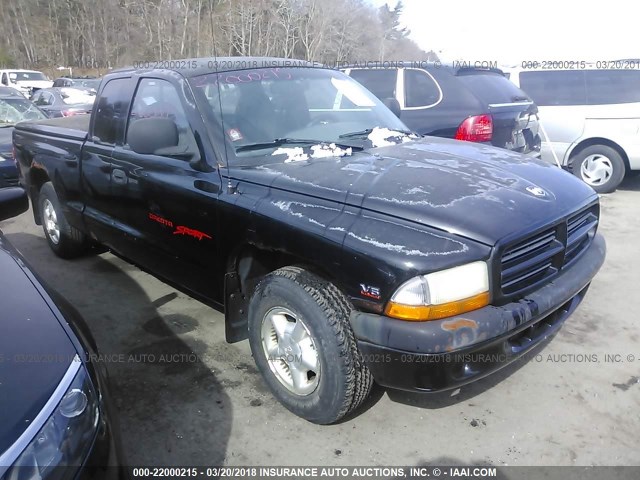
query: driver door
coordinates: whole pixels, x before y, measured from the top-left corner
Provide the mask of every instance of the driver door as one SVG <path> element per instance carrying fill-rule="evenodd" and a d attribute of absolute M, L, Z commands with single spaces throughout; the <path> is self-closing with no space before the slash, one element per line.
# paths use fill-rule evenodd
<path fill-rule="evenodd" d="M 221 182 L 218 170 L 210 171 L 197 167 L 204 154 L 197 141 L 180 94 L 174 84 L 164 79 L 144 77 L 139 79 L 127 124 L 127 135 L 135 122 L 145 118 L 163 117 L 172 119 L 178 127 L 179 141 L 178 147 L 147 154 L 136 153 L 129 145 L 126 136 L 124 146 L 115 148 L 112 154 L 111 190 L 119 200 L 127 222 L 127 255 L 142 266 L 198 295 L 214 298 L 217 287 L 217 236 L 216 209 Z"/>

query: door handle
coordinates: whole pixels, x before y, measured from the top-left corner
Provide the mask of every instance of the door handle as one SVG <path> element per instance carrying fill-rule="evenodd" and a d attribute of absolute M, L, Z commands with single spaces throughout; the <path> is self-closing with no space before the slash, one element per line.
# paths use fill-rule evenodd
<path fill-rule="evenodd" d="M 211 193 L 215 194 L 219 192 L 220 188 L 218 184 L 207 181 L 201 180 L 195 180 L 194 183 L 194 187 L 199 190 L 209 193 Z"/>
<path fill-rule="evenodd" d="M 65 164 L 70 167 L 76 167 L 78 164 L 78 158 L 76 155 L 72 154 L 67 154 L 63 156 L 63 157 Z"/>
<path fill-rule="evenodd" d="M 126 184 L 127 182 L 127 176 L 125 171 L 118 169 L 113 169 L 112 172 L 112 179 L 114 183 L 119 184 Z"/>

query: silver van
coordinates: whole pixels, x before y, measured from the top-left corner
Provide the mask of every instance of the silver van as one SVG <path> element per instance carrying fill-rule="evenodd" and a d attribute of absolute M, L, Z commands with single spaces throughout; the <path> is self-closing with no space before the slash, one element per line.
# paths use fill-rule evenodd
<path fill-rule="evenodd" d="M 538 106 L 541 124 L 543 128 L 541 155 L 543 159 L 552 162 L 559 161 L 563 167 L 567 168 L 601 194 L 614 191 L 625 177 L 640 173 L 640 62 L 636 62 L 638 68 L 620 69 L 615 70 L 591 68 L 568 70 L 514 69 L 509 72 L 509 78 L 532 98 Z"/>

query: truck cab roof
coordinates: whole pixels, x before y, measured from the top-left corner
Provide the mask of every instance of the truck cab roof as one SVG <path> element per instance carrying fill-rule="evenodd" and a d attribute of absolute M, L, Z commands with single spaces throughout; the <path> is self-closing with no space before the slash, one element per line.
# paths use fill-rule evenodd
<path fill-rule="evenodd" d="M 114 70 L 110 75 L 128 72 L 142 72 L 156 70 L 166 70 L 178 72 L 185 77 L 193 77 L 217 71 L 222 73 L 232 71 L 260 68 L 315 67 L 321 66 L 320 64 L 301 60 L 276 57 L 232 56 L 230 57 L 210 57 L 174 60 L 162 61 L 142 61 L 138 62 L 132 66 Z"/>

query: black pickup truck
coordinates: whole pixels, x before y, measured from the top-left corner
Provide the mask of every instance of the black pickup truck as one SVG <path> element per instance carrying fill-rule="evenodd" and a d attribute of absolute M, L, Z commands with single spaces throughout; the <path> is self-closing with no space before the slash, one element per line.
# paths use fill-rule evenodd
<path fill-rule="evenodd" d="M 248 337 L 256 364 L 273 393 L 288 409 L 314 423 L 332 423 L 360 406 L 375 382 L 388 387 L 427 392 L 456 388 L 495 371 L 550 338 L 576 308 L 605 258 L 605 243 L 598 231 L 599 198 L 590 187 L 557 168 L 493 146 L 416 136 L 373 95 L 341 72 L 280 59 L 248 58 L 216 58 L 171 62 L 171 69 L 119 70 L 104 77 L 91 115 L 17 124 L 13 138 L 22 183 L 29 192 L 35 217 L 53 251 L 64 258 L 79 255 L 96 242 L 216 309 L 224 309 L 227 341 L 234 342 Z"/>

